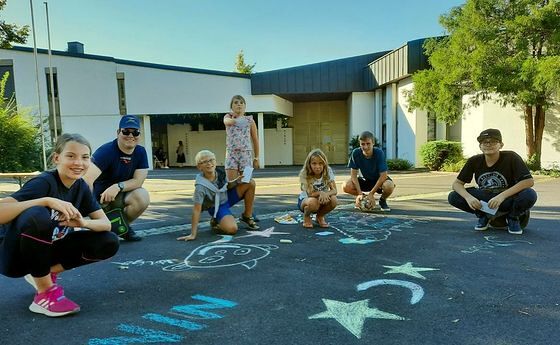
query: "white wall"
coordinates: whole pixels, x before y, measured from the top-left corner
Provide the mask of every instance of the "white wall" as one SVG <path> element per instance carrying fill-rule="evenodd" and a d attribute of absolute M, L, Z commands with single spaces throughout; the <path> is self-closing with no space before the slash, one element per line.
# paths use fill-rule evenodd
<path fill-rule="evenodd" d="M 413 86 L 412 79 L 408 78 L 398 82 L 398 95 L 397 108 L 398 130 L 397 134 L 398 140 L 398 158 L 407 160 L 416 166 L 421 166 L 421 161 L 419 153 L 420 148 L 427 140 L 427 111 L 416 110 L 409 111 L 409 104 L 404 92 L 412 90 Z"/>
<path fill-rule="evenodd" d="M 282 99 L 274 95 L 256 96 L 251 95 L 250 79 L 238 77 L 175 71 L 126 65 L 117 65 L 118 71 L 124 73 L 127 107 L 128 113 L 141 114 L 167 114 L 190 113 L 224 113 L 230 110 L 229 106 L 232 96 L 238 94 L 245 98 L 248 112 L 275 112 L 289 116 L 293 114 L 291 102 Z"/>
<path fill-rule="evenodd" d="M 374 92 L 352 92 L 347 100 L 348 114 L 348 131 L 349 129 L 348 138 L 354 137 L 367 129 L 375 134 L 374 110 L 375 104 L 375 96 Z"/>
<path fill-rule="evenodd" d="M 398 88 L 396 84 L 389 84 L 385 90 L 386 94 L 386 158 L 389 159 L 396 158 L 396 134 L 397 106 Z"/>
<path fill-rule="evenodd" d="M 169 144 L 168 148 L 169 156 L 169 164 L 172 166 L 177 166 L 176 159 L 176 150 L 179 140 L 183 141 L 185 147 L 186 161 L 186 166 L 196 166 L 194 158 L 197 152 L 204 149 L 209 150 L 215 153 L 218 165 L 224 166 L 226 142 L 226 134 L 225 130 L 208 131 L 191 131 L 190 126 L 181 124 L 179 125 L 168 125 L 167 128 Z M 264 143 L 265 165 L 293 165 L 293 134 L 291 128 L 282 128 L 280 129 L 265 129 L 264 134 Z"/>
<path fill-rule="evenodd" d="M 488 128 L 496 128 L 500 130 L 502 134 L 504 145 L 504 150 L 511 150 L 517 152 L 523 159 L 527 159 L 526 147 L 525 142 L 526 137 L 525 133 L 524 114 L 522 109 L 510 106 L 503 107 L 492 101 L 481 104 L 480 106 L 468 108 L 463 115 L 462 124 L 462 139 L 464 154 L 468 157 L 480 153 L 479 145 L 476 139 L 481 131 Z M 541 163 L 544 168 L 549 168 L 560 163 L 560 110 L 558 106 L 548 110 L 546 115 L 545 130 L 543 137 Z M 469 99 L 465 95 L 464 102 Z"/>

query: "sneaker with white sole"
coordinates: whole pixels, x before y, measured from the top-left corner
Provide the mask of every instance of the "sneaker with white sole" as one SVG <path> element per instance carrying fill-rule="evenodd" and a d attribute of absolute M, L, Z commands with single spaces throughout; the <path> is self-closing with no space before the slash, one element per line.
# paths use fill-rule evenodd
<path fill-rule="evenodd" d="M 55 284 L 50 288 L 44 292 L 40 293 L 36 293 L 33 301 L 29 308 L 29 310 L 35 313 L 43 314 L 50 317 L 58 317 L 80 312 L 80 307 L 76 303 L 65 297 L 63 288 Z"/>
<path fill-rule="evenodd" d="M 474 226 L 474 230 L 481 231 L 487 230 L 488 228 L 489 223 L 489 219 L 487 216 L 483 215 L 478 218 L 478 221 L 475 227 Z"/>
<path fill-rule="evenodd" d="M 508 217 L 507 220 L 508 232 L 511 234 L 519 235 L 523 234 L 523 230 L 521 227 L 520 222 L 518 217 Z"/>
<path fill-rule="evenodd" d="M 391 211 L 391 208 L 389 207 L 385 198 L 380 198 L 379 201 L 379 206 L 381 211 L 385 211 L 386 212 Z"/>
<path fill-rule="evenodd" d="M 33 277 L 31 274 L 28 274 L 24 276 L 24 279 L 36 290 L 37 290 L 37 286 Z M 53 284 L 56 284 L 57 278 L 57 273 L 52 272 L 50 273 L 51 279 Z"/>

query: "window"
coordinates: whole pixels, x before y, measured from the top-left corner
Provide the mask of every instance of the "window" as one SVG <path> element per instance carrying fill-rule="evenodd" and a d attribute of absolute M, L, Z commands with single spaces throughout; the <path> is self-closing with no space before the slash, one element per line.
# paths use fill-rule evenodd
<path fill-rule="evenodd" d="M 119 111 L 121 115 L 126 115 L 127 113 L 126 103 L 125 88 L 125 84 L 124 73 L 118 71 L 117 76 L 118 100 L 119 102 Z"/>
<path fill-rule="evenodd" d="M 62 133 L 62 127 L 60 109 L 59 90 L 58 85 L 57 72 L 56 68 L 52 68 L 52 80 L 54 95 L 54 101 L 53 98 L 53 92 L 51 92 L 51 81 L 50 68 L 45 68 L 45 74 L 47 86 L 47 91 L 48 109 L 49 113 L 48 120 L 50 130 L 51 138 L 55 138 Z"/>

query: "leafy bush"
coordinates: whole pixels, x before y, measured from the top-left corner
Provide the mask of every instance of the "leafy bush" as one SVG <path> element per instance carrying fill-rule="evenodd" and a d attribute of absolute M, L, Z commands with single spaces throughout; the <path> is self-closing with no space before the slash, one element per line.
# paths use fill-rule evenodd
<path fill-rule="evenodd" d="M 431 170 L 440 170 L 445 163 L 452 164 L 463 160 L 463 156 L 461 143 L 443 140 L 439 140 L 435 141 L 430 141 L 421 146 L 420 153 L 421 160 L 423 165 Z"/>
<path fill-rule="evenodd" d="M 7 100 L 4 98 L 5 86 L 9 73 L 5 73 L 0 83 L 0 172 L 27 172 L 41 170 L 41 146 L 37 136 L 38 130 L 33 124 L 30 116 L 18 111 L 15 106 L 13 99 Z"/>
<path fill-rule="evenodd" d="M 412 168 L 413 164 L 407 160 L 403 159 L 397 159 L 399 158 L 395 159 L 388 159 L 387 161 L 388 169 L 391 170 L 395 171 L 402 170 L 408 170 Z"/>
<path fill-rule="evenodd" d="M 541 166 L 541 163 L 539 158 L 537 154 L 534 154 L 526 160 L 526 164 L 528 168 L 532 171 L 536 171 L 540 170 Z"/>
<path fill-rule="evenodd" d="M 449 162 L 447 161 L 442 165 L 441 170 L 447 172 L 459 172 L 465 164 L 467 160 L 466 159 L 462 159 L 462 160 L 455 162 Z"/>

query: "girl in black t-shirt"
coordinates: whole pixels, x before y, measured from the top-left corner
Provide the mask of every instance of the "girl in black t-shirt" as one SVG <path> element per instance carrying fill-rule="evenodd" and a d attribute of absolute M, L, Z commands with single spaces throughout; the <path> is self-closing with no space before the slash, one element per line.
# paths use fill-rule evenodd
<path fill-rule="evenodd" d="M 15 278 L 25 276 L 26 280 L 37 290 L 29 309 L 33 312 L 56 317 L 78 312 L 80 308 L 77 304 L 65 297 L 63 289 L 56 282 L 57 275 L 66 270 L 112 257 L 117 252 L 119 244 L 118 237 L 110 232 L 111 224 L 93 196 L 89 187 L 82 178 L 90 164 L 91 149 L 87 140 L 78 134 L 63 134 L 57 139 L 51 161 L 57 166 L 55 170 L 45 172 L 25 184 L 21 189 L 10 196 L 0 200 L 0 231 L 0 262 L 0 273 L 6 276 Z"/>

